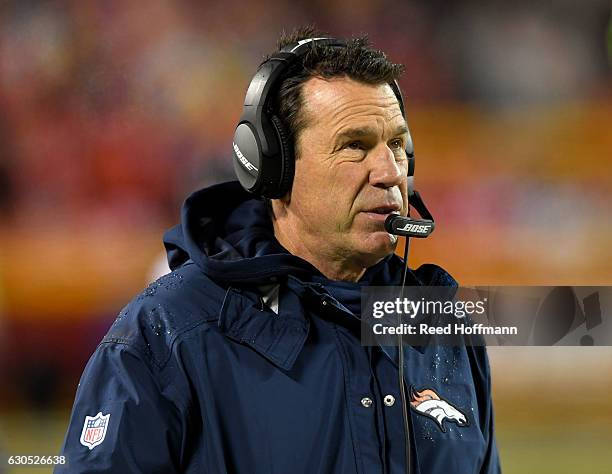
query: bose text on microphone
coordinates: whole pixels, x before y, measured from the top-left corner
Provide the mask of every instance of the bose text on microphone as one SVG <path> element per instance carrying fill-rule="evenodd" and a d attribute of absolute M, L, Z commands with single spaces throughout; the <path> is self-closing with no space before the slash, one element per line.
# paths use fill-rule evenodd
<path fill-rule="evenodd" d="M 424 238 L 429 236 L 435 228 L 435 224 L 433 220 L 421 219 L 414 219 L 397 215 L 389 215 L 385 221 L 385 230 L 389 233 L 395 235 L 411 237 Z"/>

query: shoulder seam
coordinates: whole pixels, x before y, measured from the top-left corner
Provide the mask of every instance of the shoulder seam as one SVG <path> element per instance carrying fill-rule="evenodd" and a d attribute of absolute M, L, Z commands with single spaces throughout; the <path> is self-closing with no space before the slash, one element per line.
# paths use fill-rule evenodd
<path fill-rule="evenodd" d="M 136 351 L 144 358 L 155 365 L 159 370 L 163 370 L 171 357 L 173 348 L 177 340 L 186 333 L 194 329 L 203 324 L 209 323 L 215 320 L 206 318 L 195 322 L 182 328 L 175 333 L 167 346 L 168 348 L 168 355 L 162 360 L 158 360 L 150 349 L 138 343 L 133 339 L 120 337 L 105 337 L 98 345 L 99 348 L 103 345 L 112 345 L 114 344 L 126 346 Z"/>

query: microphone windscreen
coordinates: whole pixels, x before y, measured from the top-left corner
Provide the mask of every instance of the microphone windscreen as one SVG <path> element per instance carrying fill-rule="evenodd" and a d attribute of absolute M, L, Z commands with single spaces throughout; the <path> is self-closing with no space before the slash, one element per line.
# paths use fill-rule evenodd
<path fill-rule="evenodd" d="M 386 231 L 391 234 L 409 237 L 426 238 L 433 232 L 435 225 L 432 220 L 422 219 L 414 219 L 397 215 L 389 215 L 385 220 L 384 226 Z"/>

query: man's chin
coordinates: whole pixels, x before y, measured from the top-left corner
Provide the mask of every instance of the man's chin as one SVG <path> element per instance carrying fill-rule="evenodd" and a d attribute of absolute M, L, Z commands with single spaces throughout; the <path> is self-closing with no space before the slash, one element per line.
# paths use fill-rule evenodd
<path fill-rule="evenodd" d="M 376 263 L 376 262 L 390 254 L 394 253 L 397 245 L 397 237 L 388 233 L 385 231 L 379 231 L 365 234 L 360 242 L 358 253 L 366 255 Z"/>

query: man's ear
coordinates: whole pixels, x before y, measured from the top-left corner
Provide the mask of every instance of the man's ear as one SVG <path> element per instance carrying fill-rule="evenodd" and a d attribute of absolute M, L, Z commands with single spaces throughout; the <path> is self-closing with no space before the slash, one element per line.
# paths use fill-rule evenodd
<path fill-rule="evenodd" d="M 277 199 L 272 199 L 268 200 L 269 204 L 269 207 L 272 219 L 278 219 L 286 216 L 287 212 L 287 208 L 291 201 L 291 190 L 282 197 Z"/>

